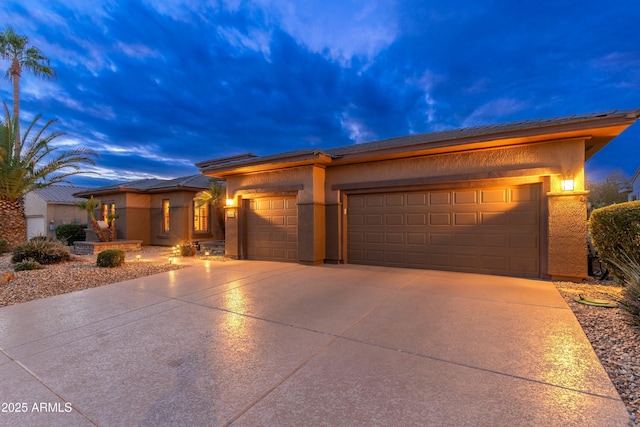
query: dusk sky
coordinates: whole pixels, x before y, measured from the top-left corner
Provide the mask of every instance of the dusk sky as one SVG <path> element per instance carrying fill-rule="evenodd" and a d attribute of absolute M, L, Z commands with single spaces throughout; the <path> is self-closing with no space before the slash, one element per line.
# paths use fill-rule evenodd
<path fill-rule="evenodd" d="M 198 173 L 195 162 L 249 152 L 262 155 L 303 148 L 329 148 L 411 134 L 450 129 L 613 110 L 640 108 L 640 2 L 636 0 L 596 1 L 544 0 L 536 2 L 459 0 L 436 1 L 264 0 L 121 0 L 5 0 L 0 3 L 0 27 L 10 25 L 48 56 L 59 78 L 46 82 L 24 71 L 21 86 L 23 128 L 39 112 L 44 119 L 59 118 L 56 129 L 67 133 L 58 143 L 67 147 L 79 145 L 95 149 L 99 154 L 95 177 L 75 177 L 74 184 L 96 186 L 149 177 L 171 178 Z M 640 123 L 635 124 L 587 163 L 587 176 L 596 181 L 618 167 L 631 176 L 640 165 Z M 12 87 L 8 80 L 0 80 L 0 99 L 12 105 Z M 10 62 L 0 61 L 3 74 Z"/>

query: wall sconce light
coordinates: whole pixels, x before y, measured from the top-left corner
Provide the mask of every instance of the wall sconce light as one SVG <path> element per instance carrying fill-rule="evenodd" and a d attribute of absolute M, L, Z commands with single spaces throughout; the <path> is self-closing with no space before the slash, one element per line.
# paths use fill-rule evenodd
<path fill-rule="evenodd" d="M 234 199 L 226 199 L 226 205 L 227 207 L 231 207 L 234 206 Z"/>
<path fill-rule="evenodd" d="M 562 191 L 574 191 L 574 180 L 572 179 L 563 179 L 562 182 Z"/>

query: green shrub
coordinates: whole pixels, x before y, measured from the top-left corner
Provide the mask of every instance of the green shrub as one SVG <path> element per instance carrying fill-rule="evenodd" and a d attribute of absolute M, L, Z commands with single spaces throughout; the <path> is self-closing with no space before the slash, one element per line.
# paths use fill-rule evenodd
<path fill-rule="evenodd" d="M 0 239 L 0 255 L 9 251 L 8 243 L 6 240 Z"/>
<path fill-rule="evenodd" d="M 30 258 L 17 263 L 14 265 L 14 269 L 16 272 L 20 271 L 24 271 L 39 270 L 44 268 L 41 264 L 34 260 Z"/>
<path fill-rule="evenodd" d="M 593 211 L 590 216 L 589 225 L 591 238 L 601 260 L 605 262 L 611 274 L 619 280 L 625 279 L 623 273 L 613 262 L 623 253 L 632 260 L 640 263 L 640 201 L 635 201 L 607 206 Z"/>
<path fill-rule="evenodd" d="M 124 264 L 125 260 L 125 255 L 124 251 L 116 249 L 112 249 L 108 250 L 105 250 L 99 253 L 97 259 L 97 267 L 106 267 L 111 268 L 120 266 Z"/>
<path fill-rule="evenodd" d="M 627 254 L 623 252 L 617 256 L 617 258 L 611 262 L 621 271 L 623 287 L 621 304 L 626 311 L 630 314 L 632 320 L 636 325 L 640 326 L 640 263 L 636 260 L 630 258 Z"/>
<path fill-rule="evenodd" d="M 197 251 L 196 247 L 190 244 L 186 244 L 181 246 L 181 255 L 187 257 L 195 256 Z"/>
<path fill-rule="evenodd" d="M 86 233 L 85 231 L 86 225 L 76 224 L 63 224 L 55 227 L 55 234 L 57 239 L 71 245 L 76 241 L 85 241 L 86 237 Z"/>
<path fill-rule="evenodd" d="M 15 247 L 13 250 L 12 263 L 19 263 L 27 259 L 31 259 L 43 265 L 54 264 L 71 259 L 68 247 L 64 244 L 58 241 L 45 237 L 39 236 L 26 243 Z"/>

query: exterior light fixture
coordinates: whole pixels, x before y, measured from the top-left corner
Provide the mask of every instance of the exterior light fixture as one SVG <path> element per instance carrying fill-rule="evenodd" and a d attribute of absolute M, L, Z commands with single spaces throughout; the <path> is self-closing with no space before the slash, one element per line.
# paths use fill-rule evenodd
<path fill-rule="evenodd" d="M 136 256 L 136 261 L 140 261 L 141 259 L 141 255 L 139 254 L 137 255 Z"/>
<path fill-rule="evenodd" d="M 209 251 L 205 251 L 205 257 L 209 257 L 210 256 L 210 252 Z"/>
<path fill-rule="evenodd" d="M 234 206 L 234 199 L 226 199 L 226 206 L 230 207 L 233 206 Z"/>
<path fill-rule="evenodd" d="M 574 191 L 574 180 L 572 179 L 563 179 L 562 182 L 562 191 Z"/>

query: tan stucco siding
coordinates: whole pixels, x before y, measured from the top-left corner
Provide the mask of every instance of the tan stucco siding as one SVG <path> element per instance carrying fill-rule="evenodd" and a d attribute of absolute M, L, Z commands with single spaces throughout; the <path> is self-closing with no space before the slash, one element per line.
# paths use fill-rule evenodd
<path fill-rule="evenodd" d="M 327 175 L 325 188 L 327 197 L 326 203 L 330 204 L 339 202 L 338 192 L 332 188 L 337 184 L 392 180 L 404 178 L 442 177 L 445 183 L 451 176 L 479 173 L 491 173 L 521 169 L 553 168 L 564 174 L 571 174 L 575 180 L 576 190 L 584 190 L 584 141 L 579 140 L 558 141 L 510 147 L 505 147 L 464 152 L 390 160 L 331 167 Z M 552 191 L 560 191 L 562 176 L 557 175 L 551 181 Z"/>

